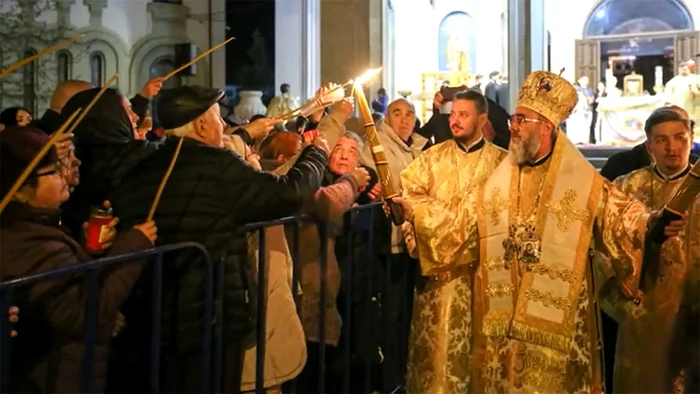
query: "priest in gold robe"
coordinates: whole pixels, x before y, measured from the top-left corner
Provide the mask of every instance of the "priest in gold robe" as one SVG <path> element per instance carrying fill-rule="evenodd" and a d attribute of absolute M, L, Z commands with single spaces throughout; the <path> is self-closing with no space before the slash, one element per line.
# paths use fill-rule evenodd
<path fill-rule="evenodd" d="M 474 231 L 470 237 L 466 229 L 476 226 L 476 207 L 468 203 L 464 196 L 476 192 L 507 153 L 484 139 L 482 132 L 488 121 L 488 102 L 480 91 L 470 90 L 455 94 L 450 117 L 450 128 L 454 138 L 430 148 L 408 165 L 401 173 L 403 197 L 410 206 L 413 213 L 411 220 L 415 231 L 416 249 L 412 252 L 420 259 L 421 277 L 417 286 L 411 324 L 407 381 L 407 392 L 441 394 L 466 393 L 470 377 L 471 307 L 471 288 L 472 274 L 478 257 L 476 249 L 477 243 Z"/>
<path fill-rule="evenodd" d="M 687 366 L 680 361 L 688 357 L 677 357 L 687 345 L 683 339 L 676 336 L 676 329 L 684 323 L 685 317 L 681 307 L 684 302 L 688 263 L 685 247 L 687 232 L 666 240 L 658 251 L 652 249 L 647 252 L 648 258 L 660 260 L 659 278 L 655 286 L 647 292 L 638 305 L 607 292 L 606 285 L 601 296 L 601 307 L 620 323 L 616 353 L 614 383 L 614 393 L 684 393 L 683 373 Z M 668 108 L 659 108 L 652 113 L 645 124 L 649 150 L 654 159 L 655 164 L 633 172 L 617 179 L 614 183 L 622 192 L 641 201 L 649 212 L 662 209 L 671 199 L 689 175 L 690 169 L 689 159 L 692 142 L 692 132 L 686 111 Z"/>
<path fill-rule="evenodd" d="M 279 118 L 288 114 L 299 107 L 299 102 L 298 98 L 292 96 L 290 90 L 291 88 L 289 84 L 283 83 L 280 87 L 280 95 L 273 97 L 268 106 L 266 114 L 267 118 Z"/>
<path fill-rule="evenodd" d="M 689 352 L 687 356 L 688 360 L 685 371 L 684 382 L 685 393 L 700 393 L 700 195 L 697 195 L 688 212 L 686 235 L 686 262 L 688 269 L 687 279 L 685 285 L 685 301 L 683 307 L 687 324 L 683 331 L 683 341 Z"/>
<path fill-rule="evenodd" d="M 590 255 L 590 249 L 601 250 L 611 259 L 599 268 L 607 278 L 615 278 L 623 294 L 630 298 L 639 298 L 635 279 L 641 269 L 642 249 L 649 215 L 642 203 L 630 199 L 605 180 L 557 127 L 569 116 L 577 101 L 576 89 L 557 74 L 539 71 L 529 75 L 521 88 L 514 113 L 510 120 L 511 139 L 509 156 L 495 170 L 478 194 L 477 213 L 480 258 L 473 289 L 473 372 L 471 387 L 474 393 L 579 393 L 602 392 L 600 335 Z M 668 229 L 677 232 L 683 222 L 673 221 Z"/>

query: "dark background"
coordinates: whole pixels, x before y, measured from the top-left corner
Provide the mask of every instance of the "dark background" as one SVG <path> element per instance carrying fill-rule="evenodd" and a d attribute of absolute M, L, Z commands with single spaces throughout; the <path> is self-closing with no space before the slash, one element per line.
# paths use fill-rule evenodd
<path fill-rule="evenodd" d="M 227 0 L 226 7 L 227 38 L 234 37 L 237 38 L 226 46 L 226 85 L 241 85 L 240 74 L 244 64 L 252 62 L 246 54 L 251 44 L 253 32 L 257 29 L 264 38 L 268 64 L 272 73 L 267 84 L 264 101 L 267 103 L 275 93 L 274 80 L 275 52 L 274 38 L 275 34 L 275 0 Z"/>

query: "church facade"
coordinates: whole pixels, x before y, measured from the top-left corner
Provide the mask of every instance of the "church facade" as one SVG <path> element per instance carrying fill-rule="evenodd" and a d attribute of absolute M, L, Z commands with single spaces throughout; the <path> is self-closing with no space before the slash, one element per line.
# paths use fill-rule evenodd
<path fill-rule="evenodd" d="M 79 33 L 85 35 L 76 43 L 44 57 L 0 81 L 0 108 L 23 105 L 38 115 L 47 108 L 51 93 L 59 80 L 82 79 L 100 86 L 114 74 L 118 73 L 117 88 L 129 96 L 135 95 L 147 80 L 154 76 L 164 75 L 175 68 L 175 44 L 194 44 L 194 52 L 199 53 L 226 39 L 225 15 L 225 0 L 130 0 L 126 1 L 106 0 L 37 0 L 33 2 L 10 0 L 1 2 L 0 8 L 3 24 L 0 28 L 0 37 L 4 37 L 1 59 L 3 68 L 58 41 L 58 37 L 70 37 Z M 210 67 L 209 57 L 198 62 L 195 75 L 186 77 L 173 77 L 165 84 L 172 87 L 184 82 L 224 87 L 225 83 L 225 67 Z M 225 50 L 213 53 L 213 63 L 225 64 Z"/>
<path fill-rule="evenodd" d="M 410 92 L 409 98 L 420 101 L 424 83 L 423 73 L 451 71 L 456 63 L 449 58 L 457 51 L 462 57 L 458 68 L 471 74 L 488 76 L 492 70 L 507 74 L 515 87 L 529 70 L 539 69 L 564 70 L 564 76 L 572 82 L 599 66 L 605 47 L 602 43 L 640 38 L 669 37 L 675 43 L 677 60 L 700 53 L 697 36 L 700 25 L 700 0 L 584 0 L 575 2 L 555 0 L 531 0 L 527 10 L 521 0 L 497 0 L 486 2 L 461 0 L 276 0 L 276 85 L 289 82 L 301 97 L 311 96 L 319 83 L 331 81 L 341 83 L 369 68 L 381 65 L 385 68 L 382 78 L 371 86 L 370 93 L 383 86 L 394 97 Z M 602 78 L 602 71 L 596 70 L 592 83 Z M 595 43 L 595 50 L 591 57 L 589 52 Z M 641 8 L 640 3 L 650 3 Z"/>

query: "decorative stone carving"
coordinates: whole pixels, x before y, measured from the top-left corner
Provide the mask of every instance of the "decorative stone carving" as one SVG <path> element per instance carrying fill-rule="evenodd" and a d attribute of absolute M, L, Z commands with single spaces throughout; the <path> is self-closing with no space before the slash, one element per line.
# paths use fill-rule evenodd
<path fill-rule="evenodd" d="M 161 35 L 180 34 L 186 34 L 186 23 L 189 10 L 185 5 L 168 3 L 152 2 L 147 5 L 147 10 L 151 16 L 151 34 Z"/>
<path fill-rule="evenodd" d="M 87 5 L 90 13 L 90 26 L 94 28 L 102 27 L 102 14 L 104 9 L 107 8 L 107 0 L 84 0 L 84 4 Z"/>

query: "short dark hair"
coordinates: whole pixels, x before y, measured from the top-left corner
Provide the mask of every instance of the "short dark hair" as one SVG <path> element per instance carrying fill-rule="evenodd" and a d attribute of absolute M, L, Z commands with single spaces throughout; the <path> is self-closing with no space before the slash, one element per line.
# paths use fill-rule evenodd
<path fill-rule="evenodd" d="M 281 94 L 282 93 L 288 93 L 290 89 L 290 85 L 287 83 L 283 83 L 280 87 Z"/>
<path fill-rule="evenodd" d="M 683 122 L 687 125 L 689 132 L 692 131 L 690 124 L 690 120 L 684 117 L 677 112 L 668 108 L 658 108 L 652 112 L 652 113 L 647 119 L 645 123 L 644 128 L 647 138 L 651 137 L 652 128 L 657 125 L 668 122 L 678 121 Z"/>
<path fill-rule="evenodd" d="M 473 102 L 479 114 L 488 113 L 488 102 L 486 98 L 480 91 L 474 89 L 470 89 L 455 93 L 453 100 L 467 100 Z"/>
<path fill-rule="evenodd" d="M 489 78 L 493 78 L 501 74 L 500 73 L 499 71 L 493 71 L 489 74 Z"/>

